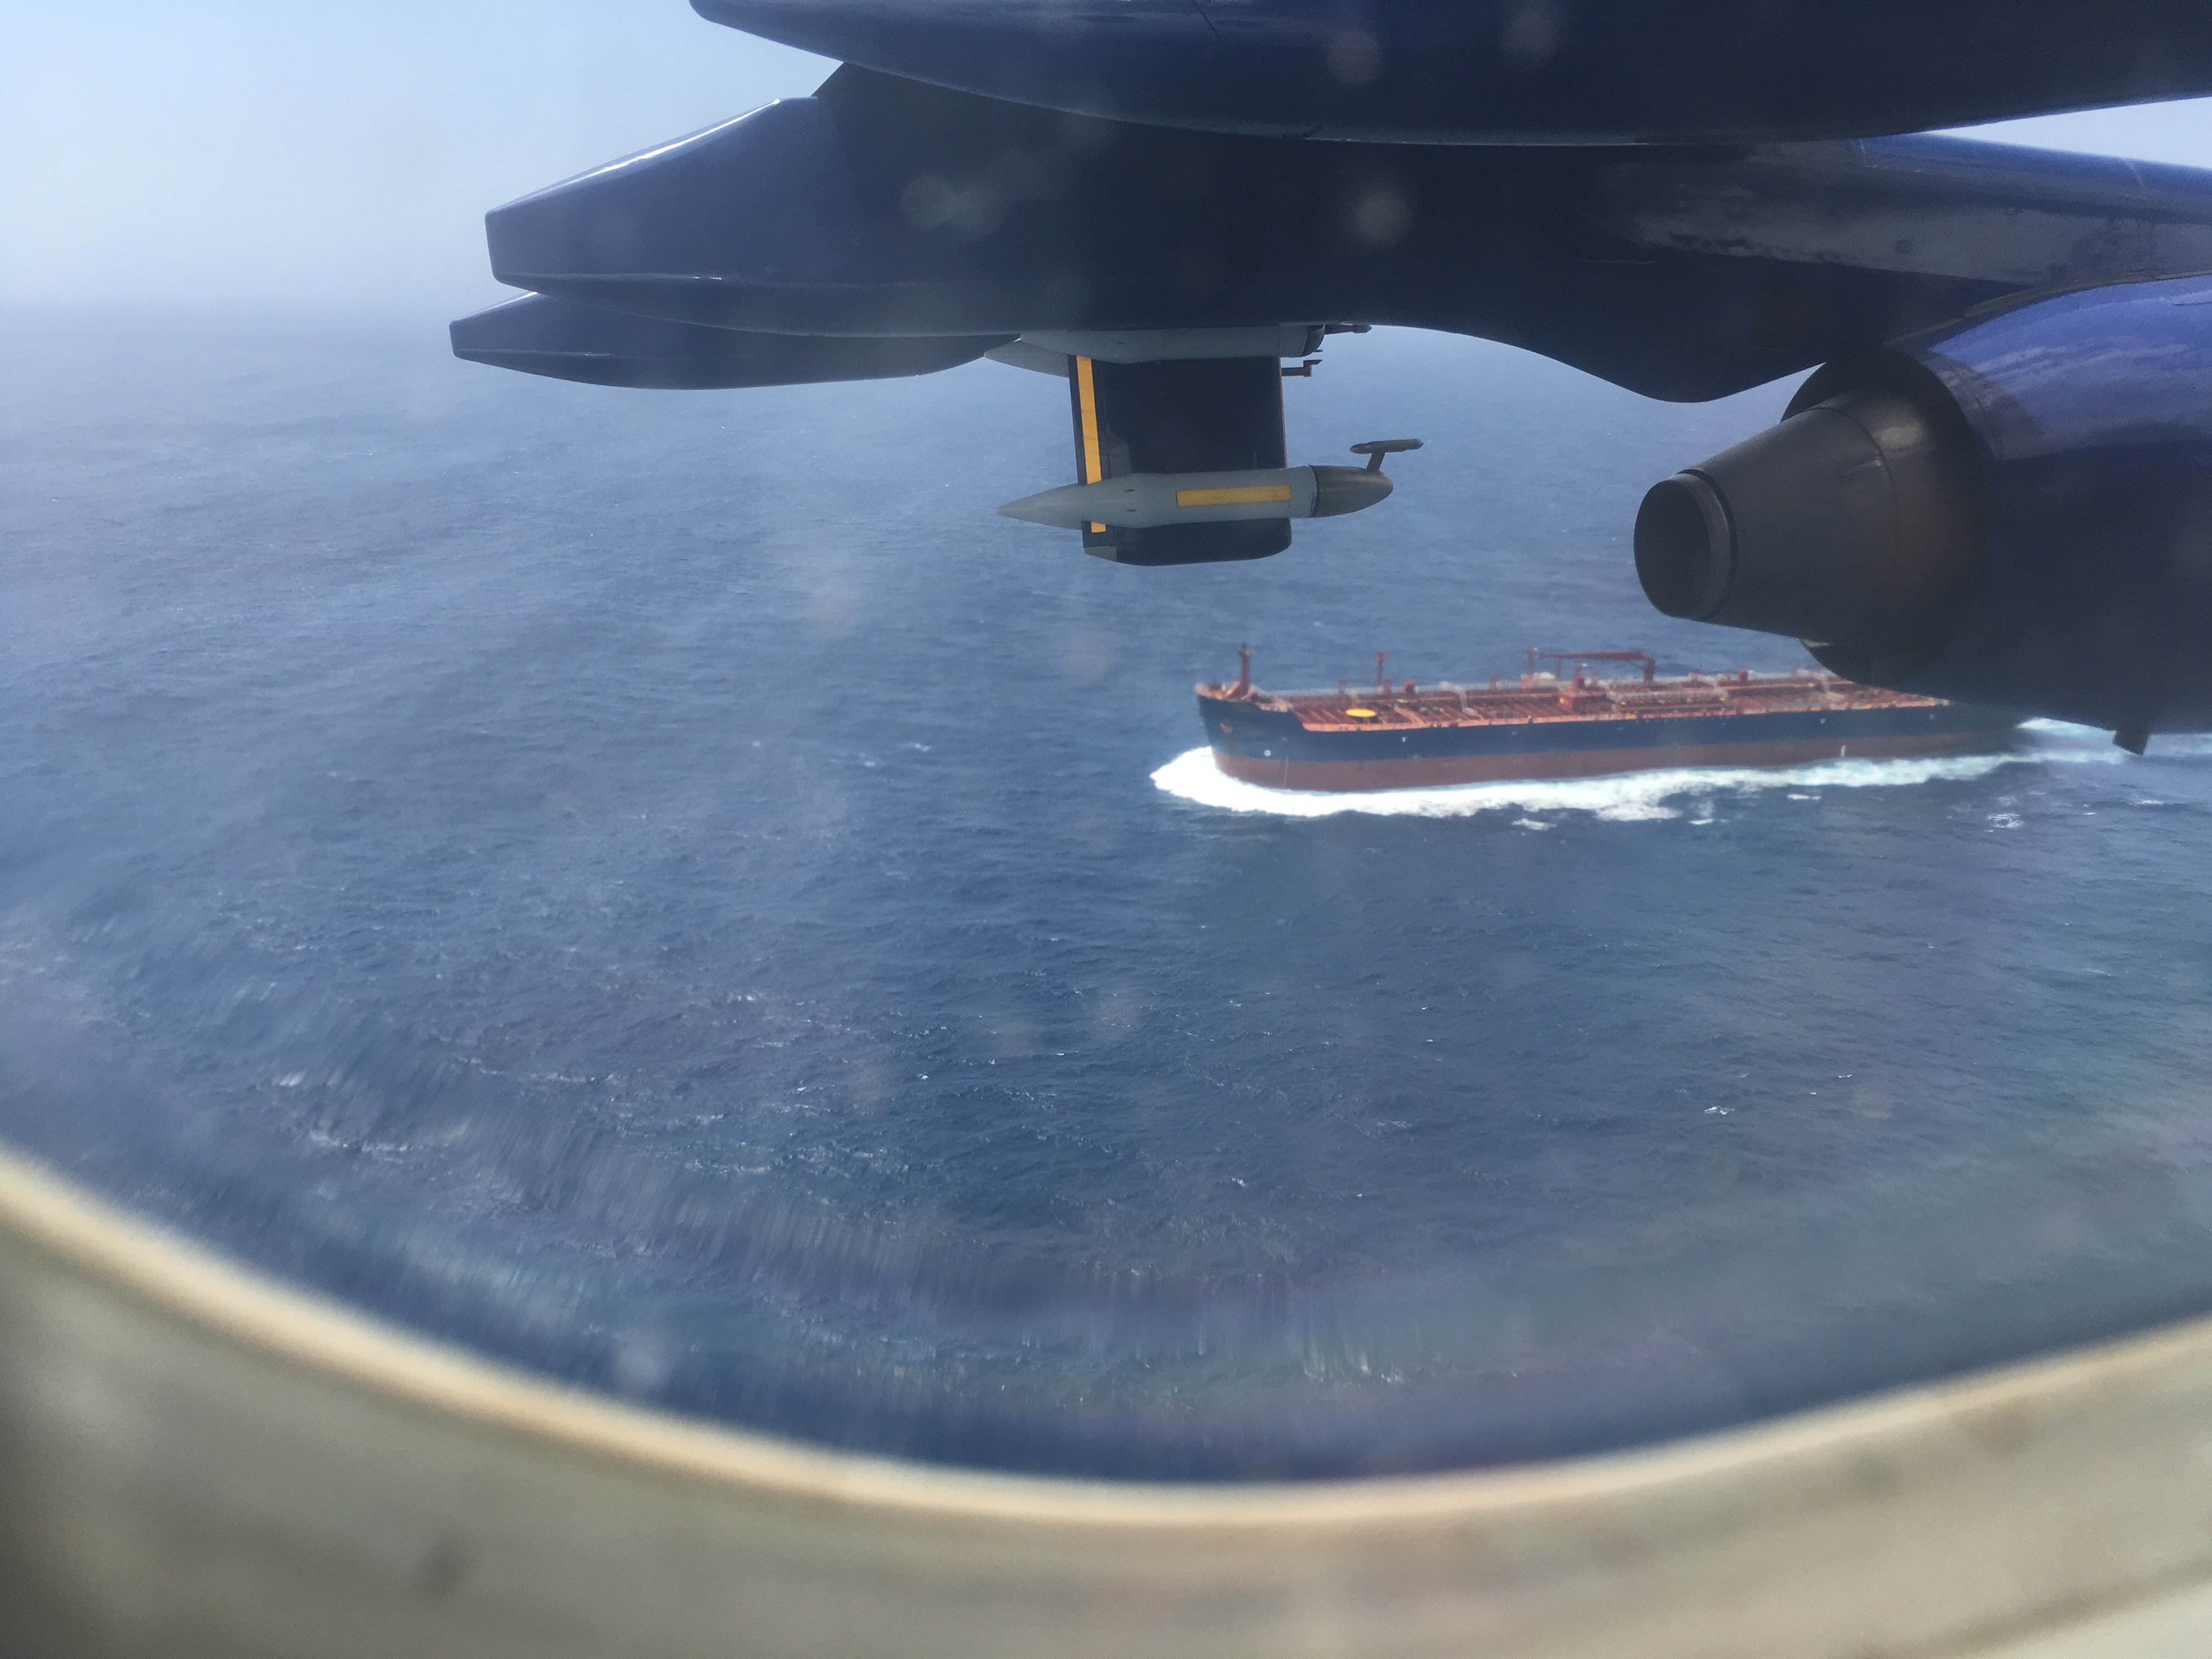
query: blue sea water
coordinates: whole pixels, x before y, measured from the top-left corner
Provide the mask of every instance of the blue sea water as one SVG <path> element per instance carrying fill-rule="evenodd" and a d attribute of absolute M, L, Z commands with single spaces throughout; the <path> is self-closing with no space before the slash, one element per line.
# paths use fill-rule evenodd
<path fill-rule="evenodd" d="M 1376 649 L 1418 680 L 1514 672 L 1522 647 L 1649 647 L 1668 668 L 1788 667 L 1788 643 L 1662 622 L 1637 592 L 1625 536 L 1644 484 L 1774 418 L 1787 387 L 1690 410 L 1655 405 L 1502 347 L 1400 333 L 1335 342 L 1313 381 L 1289 383 L 1293 459 L 1330 460 L 1362 438 L 1421 434 L 1393 500 L 1256 566 L 1127 571 L 991 511 L 1069 472 L 1060 384 L 987 363 L 921 381 L 726 394 L 634 394 L 529 380 L 451 361 L 436 323 L 46 312 L 0 318 L 0 1136 L 187 1235 L 376 1314 L 586 1387 L 831 1444 L 1003 1468 L 1200 1480 L 1436 1468 L 1594 1450 L 1736 1422 L 2212 1308 L 2211 744 L 2163 738 L 2140 761 L 2075 728 L 2032 726 L 2005 755 L 1321 799 L 1250 789 L 1208 769 L 1189 690 L 1251 641 L 1263 684 L 1364 678 Z"/>

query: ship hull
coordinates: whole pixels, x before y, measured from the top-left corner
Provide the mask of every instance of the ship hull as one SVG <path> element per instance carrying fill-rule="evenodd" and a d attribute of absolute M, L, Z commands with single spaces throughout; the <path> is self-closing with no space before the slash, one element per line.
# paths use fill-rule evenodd
<path fill-rule="evenodd" d="M 2016 726 L 2017 718 L 1964 705 L 1933 704 L 1911 707 L 1617 720 L 1588 720 L 1432 726 L 1413 730 L 1309 731 L 1294 714 L 1201 693 L 1198 700 L 1218 767 L 1227 775 L 1264 787 L 1300 791 L 1356 792 L 1501 781 L 1584 778 L 1672 768 L 1763 768 L 1844 759 L 1908 757 L 2002 747 Z"/>

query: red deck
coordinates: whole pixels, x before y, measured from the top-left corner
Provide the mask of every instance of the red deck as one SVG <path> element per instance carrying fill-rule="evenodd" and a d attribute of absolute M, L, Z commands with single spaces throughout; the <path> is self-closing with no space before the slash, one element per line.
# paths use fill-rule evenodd
<path fill-rule="evenodd" d="M 1559 678 L 1549 674 L 1525 675 L 1517 682 L 1467 687 L 1451 684 L 1357 692 L 1343 690 L 1270 693 L 1255 687 L 1205 684 L 1200 692 L 1295 715 L 1304 728 L 1316 732 L 1452 727 L 1859 709 L 1937 707 L 1940 700 L 1861 685 L 1831 674 L 1801 672 L 1785 676 L 1754 676 L 1744 671 L 1724 677 Z"/>

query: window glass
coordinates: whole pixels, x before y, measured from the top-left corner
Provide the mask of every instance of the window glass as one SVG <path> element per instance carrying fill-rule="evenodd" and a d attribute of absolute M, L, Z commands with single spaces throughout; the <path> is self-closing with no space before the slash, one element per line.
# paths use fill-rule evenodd
<path fill-rule="evenodd" d="M 1267 689 L 1354 684 L 1517 677 L 1526 650 L 1647 649 L 1668 674 L 1802 665 L 1789 642 L 1660 618 L 1637 588 L 1626 537 L 1648 483 L 1776 420 L 1795 381 L 1698 406 L 1656 404 L 1504 344 L 1395 330 L 1334 339 L 1286 392 L 1290 459 L 1339 462 L 1356 441 L 1419 434 L 1379 508 L 1306 526 L 1270 562 L 1160 570 L 1115 568 L 993 509 L 1071 475 L 1064 386 L 988 361 L 920 380 L 676 395 L 568 386 L 456 362 L 443 322 L 491 299 L 477 215 L 550 179 L 816 82 L 827 66 L 659 8 L 316 13 L 245 6 L 42 15 L 0 106 L 12 154 L 0 410 L 0 1135 L 76 1178 L 255 1265 L 410 1327 L 629 1397 L 835 1444 L 1004 1468 L 1206 1479 L 1431 1468 L 1618 1447 L 2039 1351 L 2212 1304 L 2203 1080 L 2212 1063 L 2212 740 L 2162 738 L 2140 759 L 2087 729 L 2035 721 L 1996 752 L 1328 796 L 1265 790 L 1213 769 L 1192 685 L 1234 678 L 1240 642 Z M 2021 125 L 2013 137 L 2212 164 L 2212 113 L 2190 104 Z"/>

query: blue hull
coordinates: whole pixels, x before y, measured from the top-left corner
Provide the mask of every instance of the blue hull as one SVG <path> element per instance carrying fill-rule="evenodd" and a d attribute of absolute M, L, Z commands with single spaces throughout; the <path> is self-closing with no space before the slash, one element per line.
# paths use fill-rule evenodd
<path fill-rule="evenodd" d="M 1898 707 L 1607 719 L 1566 719 L 1337 731 L 1309 731 L 1293 712 L 1200 692 L 1198 708 L 1220 769 L 1245 781 L 1291 789 L 1347 791 L 1528 779 L 1571 778 L 1677 767 L 1748 767 L 1798 764 L 1838 758 L 1883 757 L 2002 746 L 2018 723 L 2018 716 L 1965 704 L 1932 703 Z"/>

